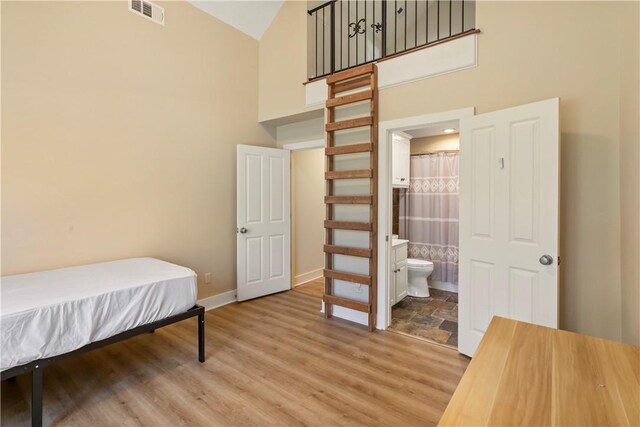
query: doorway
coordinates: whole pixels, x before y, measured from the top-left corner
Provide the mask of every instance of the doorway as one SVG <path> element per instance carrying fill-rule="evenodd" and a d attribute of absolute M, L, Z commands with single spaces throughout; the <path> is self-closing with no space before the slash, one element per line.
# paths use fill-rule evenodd
<path fill-rule="evenodd" d="M 324 293 L 324 284 L 323 271 L 325 259 L 323 250 L 324 240 L 324 218 L 325 214 L 324 195 L 325 188 L 324 173 L 325 164 L 324 141 L 320 147 L 308 147 L 308 144 L 297 147 L 294 143 L 284 147 L 291 150 L 291 217 L 292 251 L 291 268 L 292 274 L 291 289 L 295 291 L 321 299 Z"/>
<path fill-rule="evenodd" d="M 392 232 L 392 280 L 390 284 L 391 318 L 389 330 L 457 349 L 458 335 L 458 254 L 459 212 L 459 120 L 453 120 L 402 132 L 394 132 L 392 138 Z"/>
<path fill-rule="evenodd" d="M 385 286 L 379 286 L 378 323 L 382 329 L 388 329 L 393 320 L 392 309 L 401 293 L 394 281 L 394 274 L 409 264 L 393 251 L 393 192 L 392 183 L 395 178 L 393 152 L 394 133 L 405 133 L 458 120 L 460 133 L 459 219 L 458 351 L 469 356 L 473 355 L 494 315 L 554 328 L 558 327 L 558 293 L 559 119 L 559 99 L 555 98 L 477 115 L 470 108 L 380 123 L 379 222 L 380 226 L 378 275 Z"/>

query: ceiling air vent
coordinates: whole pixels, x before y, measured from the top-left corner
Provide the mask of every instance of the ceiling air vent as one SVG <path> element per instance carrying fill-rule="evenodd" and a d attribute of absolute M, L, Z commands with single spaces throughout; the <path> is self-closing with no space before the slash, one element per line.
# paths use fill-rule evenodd
<path fill-rule="evenodd" d="M 143 0 L 129 0 L 129 10 L 132 12 L 161 25 L 164 25 L 164 8 L 161 7 L 149 1 Z"/>

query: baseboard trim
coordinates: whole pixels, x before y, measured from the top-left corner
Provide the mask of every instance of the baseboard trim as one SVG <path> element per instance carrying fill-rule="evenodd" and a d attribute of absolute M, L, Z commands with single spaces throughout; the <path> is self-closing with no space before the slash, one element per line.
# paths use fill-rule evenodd
<path fill-rule="evenodd" d="M 223 306 L 237 301 L 236 290 L 232 290 L 198 300 L 197 303 L 205 308 L 205 311 L 221 307 Z"/>
<path fill-rule="evenodd" d="M 313 280 L 316 279 L 321 278 L 323 275 L 323 268 L 322 268 L 315 270 L 295 276 L 294 279 L 293 287 L 295 287 Z"/>
<path fill-rule="evenodd" d="M 458 293 L 458 286 L 457 284 L 453 284 L 449 282 L 433 281 L 429 280 L 429 287 L 431 287 L 435 289 L 441 290 Z"/>
<path fill-rule="evenodd" d="M 361 325 L 368 326 L 368 314 L 340 306 L 334 305 L 332 312 L 332 316 L 338 318 L 350 321 Z M 324 315 L 324 302 L 323 300 L 320 312 Z M 377 326 L 377 329 L 382 329 L 381 327 Z"/>

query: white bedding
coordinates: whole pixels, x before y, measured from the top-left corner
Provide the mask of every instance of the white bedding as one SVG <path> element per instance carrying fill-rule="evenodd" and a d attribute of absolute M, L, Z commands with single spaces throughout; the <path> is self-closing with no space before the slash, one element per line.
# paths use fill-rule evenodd
<path fill-rule="evenodd" d="M 92 342 L 102 340 L 135 327 L 186 311 L 195 305 L 197 292 L 196 274 L 190 269 L 151 258 L 136 258 L 33 273 L 2 277 L 0 284 L 1 301 L 0 310 L 0 371 L 46 357 L 54 356 L 72 351 Z"/>

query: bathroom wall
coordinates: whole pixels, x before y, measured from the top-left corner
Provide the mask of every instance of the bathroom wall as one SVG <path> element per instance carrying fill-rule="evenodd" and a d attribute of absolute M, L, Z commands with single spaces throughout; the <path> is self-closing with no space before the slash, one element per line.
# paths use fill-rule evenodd
<path fill-rule="evenodd" d="M 459 134 L 455 134 L 442 135 L 420 138 L 412 138 L 410 144 L 410 154 L 418 154 L 430 152 L 450 150 L 459 150 Z"/>

